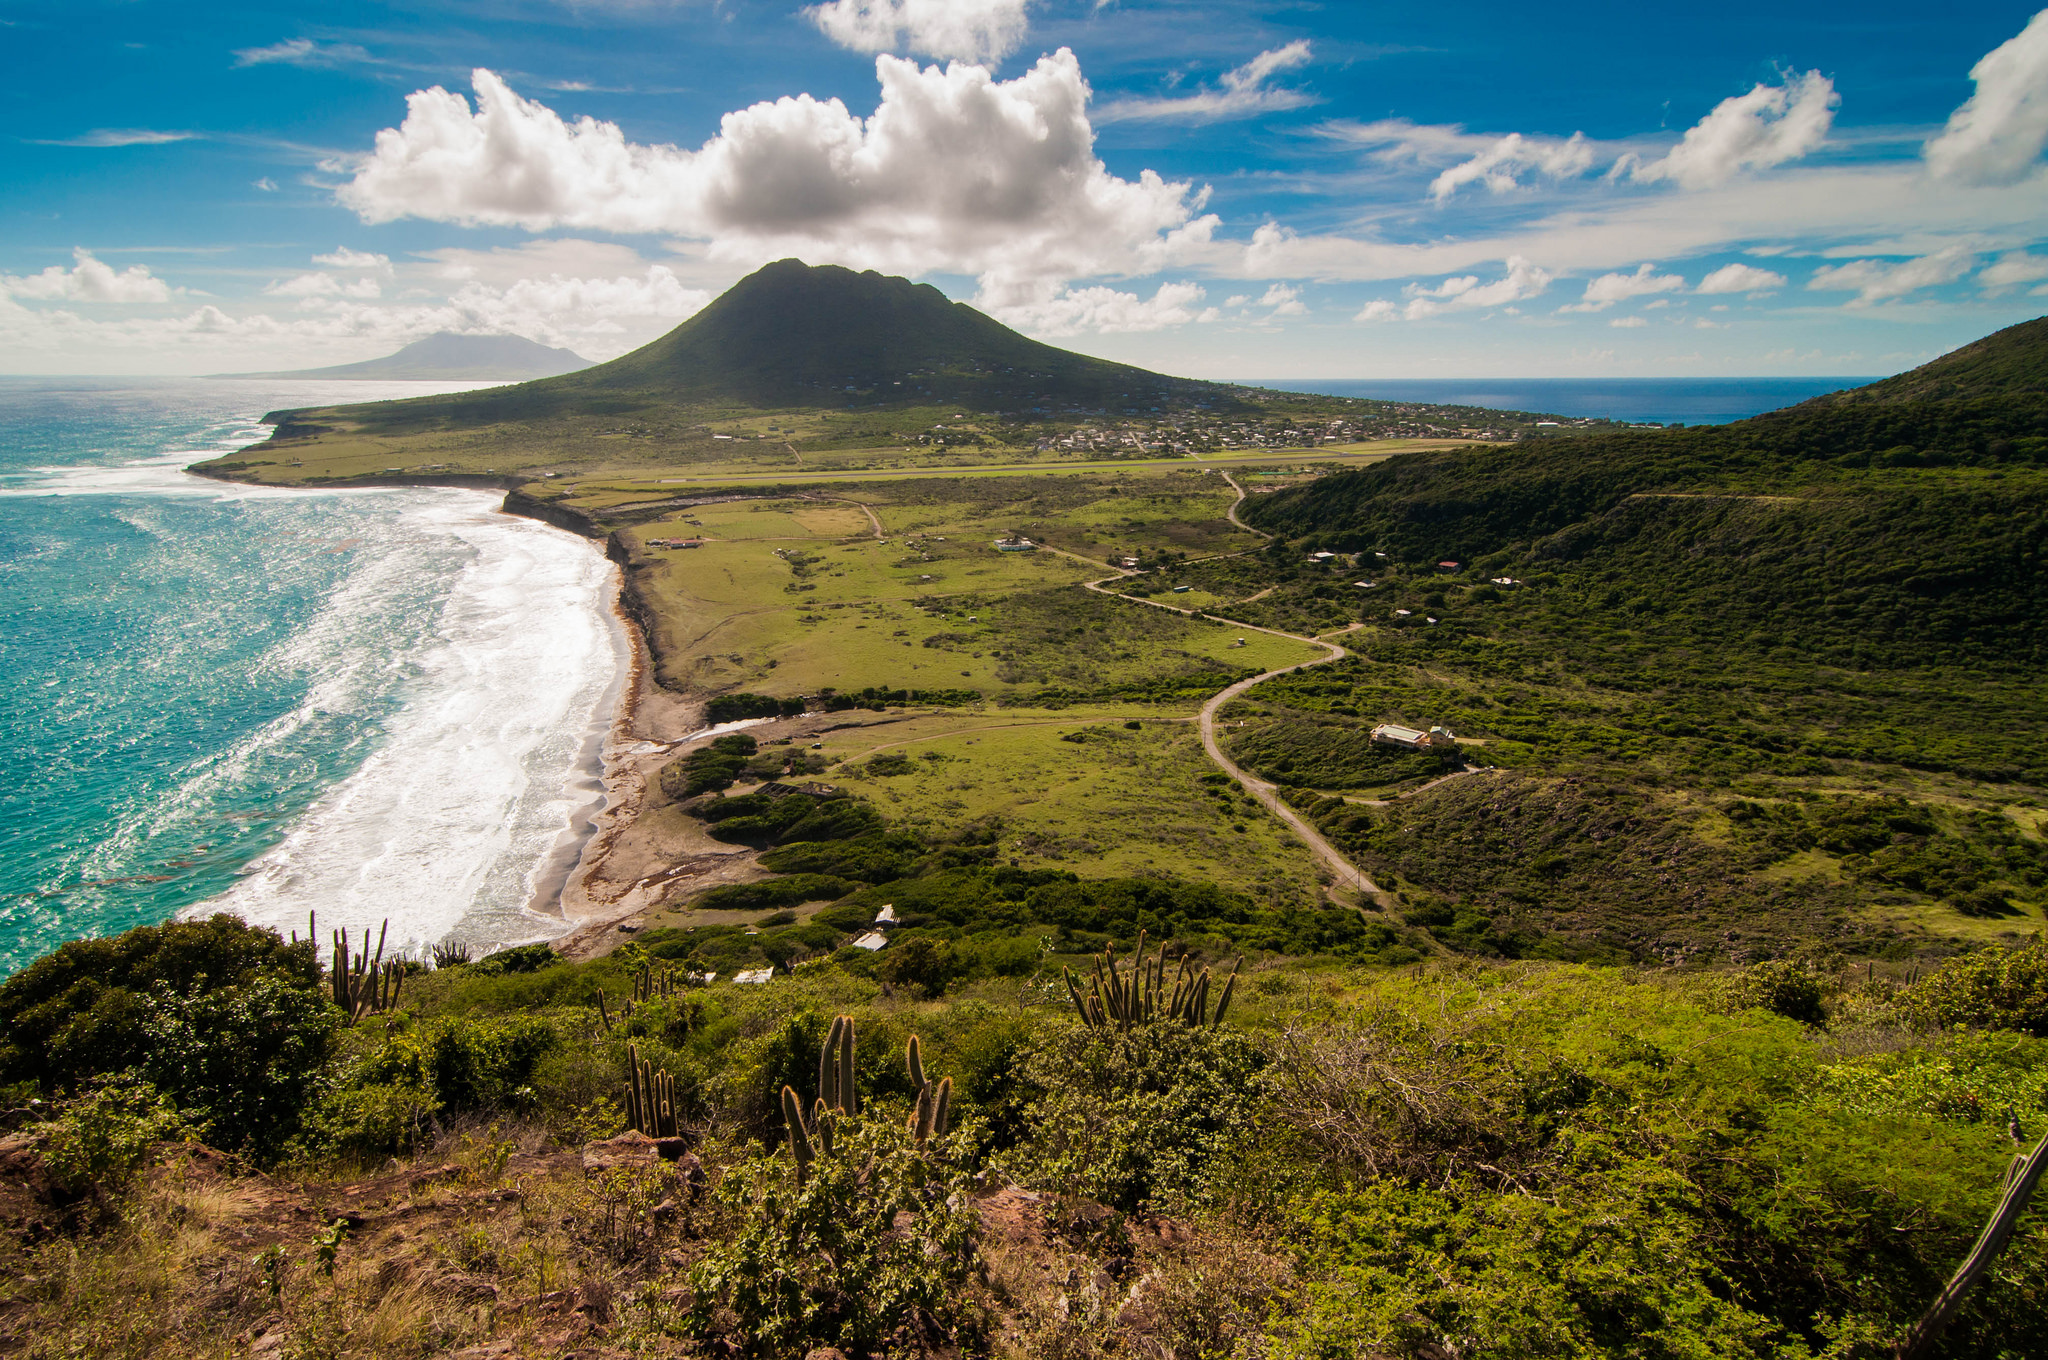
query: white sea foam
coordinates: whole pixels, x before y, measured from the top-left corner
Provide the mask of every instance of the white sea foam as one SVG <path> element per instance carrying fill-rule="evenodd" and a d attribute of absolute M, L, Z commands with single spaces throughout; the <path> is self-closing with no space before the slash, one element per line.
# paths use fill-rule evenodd
<path fill-rule="evenodd" d="M 307 729 L 341 715 L 383 714 L 362 761 L 292 823 L 279 843 L 247 866 L 234 888 L 183 913 L 198 917 L 222 910 L 286 931 L 317 915 L 321 931 L 344 926 L 359 934 L 389 919 L 392 944 L 405 948 L 450 938 L 484 948 L 559 934 L 566 924 L 550 910 L 602 791 L 592 760 L 630 657 L 614 613 L 615 569 L 586 540 L 543 523 L 498 513 L 489 493 L 441 488 L 284 488 L 220 482 L 183 471 L 192 462 L 262 437 L 267 428 L 238 421 L 216 430 L 217 446 L 170 450 L 141 460 L 28 468 L 0 488 L 0 496 L 116 496 L 133 502 L 120 516 L 152 536 L 150 500 L 199 498 L 251 504 L 251 533 L 293 540 L 299 551 L 349 551 L 353 563 L 315 616 L 254 663 L 255 676 L 308 680 L 302 701 L 227 749 L 197 758 L 175 789 L 111 827 L 90 859 L 115 865 L 267 760 L 289 759 Z M 336 524 L 329 516 L 295 516 L 290 503 L 382 498 L 390 510 Z M 219 621 L 161 619 L 165 629 L 201 630 Z M 345 542 L 322 541 L 340 526 Z"/>
<path fill-rule="evenodd" d="M 384 658 L 411 668 L 403 702 L 365 762 L 304 814 L 273 850 L 253 862 L 238 885 L 197 912 L 226 908 L 253 921 L 288 930 L 317 910 L 323 935 L 330 925 L 363 929 L 389 918 L 394 943 L 421 944 L 449 937 L 484 946 L 560 933 L 560 919 L 532 910 L 535 893 L 589 794 L 583 758 L 592 724 L 603 720 L 626 654 L 608 616 L 615 571 L 586 541 L 540 523 L 500 515 L 477 493 L 439 492 L 403 516 L 413 530 L 453 535 L 475 554 L 454 580 L 430 635 L 419 646 L 390 648 Z M 336 619 L 347 618 L 347 602 L 337 601 Z"/>

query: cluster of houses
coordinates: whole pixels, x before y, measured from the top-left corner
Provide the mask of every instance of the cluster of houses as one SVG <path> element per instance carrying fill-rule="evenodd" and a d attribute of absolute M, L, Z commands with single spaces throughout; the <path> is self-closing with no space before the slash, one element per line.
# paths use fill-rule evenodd
<path fill-rule="evenodd" d="M 684 549 L 693 549 L 701 547 L 705 540 L 697 539 L 650 538 L 645 541 L 647 546 L 651 548 Z"/>
<path fill-rule="evenodd" d="M 1021 535 L 1011 535 L 994 541 L 993 546 L 1000 552 L 1028 552 L 1035 551 L 1039 545 Z"/>

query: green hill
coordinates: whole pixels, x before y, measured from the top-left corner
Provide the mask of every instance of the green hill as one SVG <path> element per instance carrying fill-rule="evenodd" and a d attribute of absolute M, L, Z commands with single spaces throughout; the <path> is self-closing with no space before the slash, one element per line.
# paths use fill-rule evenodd
<path fill-rule="evenodd" d="M 469 335 L 441 332 L 410 343 L 391 355 L 356 363 L 304 370 L 214 375 L 218 377 L 311 380 L 517 380 L 549 377 L 589 367 L 591 362 L 569 350 L 546 346 L 516 335 Z"/>
<path fill-rule="evenodd" d="M 1228 389 L 1085 356 L 1028 339 L 931 286 L 896 277 L 787 259 L 763 266 L 665 336 L 624 356 L 580 371 L 490 391 L 350 406 L 345 417 L 362 433 L 398 434 L 577 416 L 634 414 L 652 408 L 791 410 L 958 405 L 977 412 L 1140 411 L 1174 406 L 1235 407 Z M 281 412 L 278 423 L 306 430 L 321 423 L 301 412 Z"/>

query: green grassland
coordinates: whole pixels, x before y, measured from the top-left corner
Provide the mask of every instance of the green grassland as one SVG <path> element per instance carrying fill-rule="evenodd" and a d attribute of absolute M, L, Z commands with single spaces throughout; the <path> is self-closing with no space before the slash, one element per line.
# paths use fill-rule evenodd
<path fill-rule="evenodd" d="M 1188 719 L 1159 717 L 1144 708 L 1087 706 L 1052 714 L 1025 709 L 928 718 L 859 734 L 852 742 L 826 738 L 825 754 L 841 758 L 831 777 L 900 825 L 922 830 L 993 820 L 1002 827 L 1003 858 L 1028 867 L 1061 867 L 1094 876 L 1179 877 L 1214 883 L 1233 891 L 1314 901 L 1312 865 L 1297 840 L 1233 785 L 1218 782 Z M 898 762 L 873 759 L 893 751 L 910 758 L 898 773 Z"/>
<path fill-rule="evenodd" d="M 969 477 L 901 483 L 869 481 L 822 490 L 680 507 L 643 500 L 641 488 L 606 483 L 562 488 L 553 503 L 613 524 L 649 619 L 658 677 L 671 687 L 794 695 L 868 687 L 979 689 L 991 697 L 1050 686 L 1086 694 L 1191 674 L 1244 673 L 1307 659 L 1316 653 L 1297 644 L 1163 611 L 1130 607 L 1080 590 L 1079 582 L 1109 574 L 1104 552 L 1158 555 L 1215 549 L 1238 551 L 1260 541 L 1223 518 L 1233 498 L 1214 475 L 1170 471 L 999 479 Z M 993 540 L 1018 531 L 1074 552 L 998 553 Z M 697 549 L 649 547 L 649 540 L 701 539 Z"/>

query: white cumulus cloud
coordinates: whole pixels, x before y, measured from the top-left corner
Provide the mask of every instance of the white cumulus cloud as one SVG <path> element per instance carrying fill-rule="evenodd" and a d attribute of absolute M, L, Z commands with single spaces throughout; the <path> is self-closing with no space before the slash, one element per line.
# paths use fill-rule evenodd
<path fill-rule="evenodd" d="M 477 107 L 439 87 L 413 93 L 403 125 L 382 131 L 338 196 L 367 223 L 408 217 L 539 230 L 568 227 L 702 239 L 711 258 L 743 266 L 786 255 L 910 274 L 944 271 L 979 275 L 989 304 L 1015 305 L 1032 300 L 1039 285 L 1106 273 L 1147 274 L 1206 244 L 1218 219 L 1198 213 L 1206 193 L 1145 170 L 1133 181 L 1112 175 L 1094 153 L 1086 84 L 1074 54 L 1064 48 L 1008 82 L 977 66 L 929 67 L 886 55 L 876 59 L 881 102 L 865 121 L 838 102 L 796 95 L 726 114 L 718 135 L 696 150 L 631 143 L 617 125 L 586 118 L 570 123 L 539 102 L 524 99 L 488 70 L 474 72 Z"/>
<path fill-rule="evenodd" d="M 1419 284 L 1408 285 L 1403 291 L 1409 300 L 1401 312 L 1406 320 L 1420 320 L 1448 311 L 1502 306 L 1536 296 L 1545 290 L 1554 276 L 1518 255 L 1504 261 L 1506 273 L 1493 282 L 1483 283 L 1476 274 L 1446 279 L 1434 288 L 1425 288 Z M 1374 310 L 1371 304 L 1360 315 L 1361 319 L 1377 319 L 1390 313 L 1365 314 Z"/>
<path fill-rule="evenodd" d="M 2013 251 L 2007 253 L 1981 271 L 1978 276 L 1978 283 L 1989 291 L 2003 291 L 2018 286 L 2048 279 L 2048 256 L 2037 256 L 2024 251 Z"/>
<path fill-rule="evenodd" d="M 1480 183 L 1497 195 L 1520 188 L 1522 176 L 1535 173 L 1554 180 L 1575 177 L 1590 169 L 1595 158 L 1592 146 L 1582 134 L 1576 133 L 1569 139 L 1526 137 L 1518 133 L 1505 136 L 1469 159 L 1440 173 L 1430 185 L 1429 196 L 1441 203 L 1467 184 Z"/>
<path fill-rule="evenodd" d="M 1210 89 L 1183 96 L 1118 100 L 1103 107 L 1097 114 L 1098 123 L 1144 119 L 1201 122 L 1244 117 L 1263 112 L 1292 109 L 1316 102 L 1314 96 L 1301 90 L 1269 85 L 1273 75 L 1308 64 L 1312 59 L 1312 47 L 1308 40 L 1296 40 L 1278 48 L 1263 51 L 1250 61 L 1222 75 L 1220 89 Z"/>
<path fill-rule="evenodd" d="M 1200 307 L 1206 290 L 1190 282 L 1162 283 L 1150 298 L 1104 286 L 1064 289 L 1041 299 L 992 309 L 997 318 L 1018 329 L 1040 336 L 1065 336 L 1088 332 L 1146 332 L 1217 319 L 1217 309 Z"/>
<path fill-rule="evenodd" d="M 1610 327 L 1630 329 L 1646 327 L 1650 324 L 1648 320 L 1640 316 L 1631 315 L 1611 319 L 1609 323 Z"/>
<path fill-rule="evenodd" d="M 312 256 L 312 263 L 333 268 L 371 271 L 388 274 L 392 271 L 389 257 L 383 254 L 358 251 L 345 246 L 338 246 L 334 252 Z"/>
<path fill-rule="evenodd" d="M 183 293 L 152 275 L 148 268 L 139 264 L 118 272 L 98 260 L 83 248 L 76 248 L 73 267 L 52 266 L 30 276 L 0 276 L 0 294 L 35 300 L 71 300 L 101 303 L 164 303 Z"/>
<path fill-rule="evenodd" d="M 1029 0 L 830 0 L 804 10 L 805 15 L 836 44 L 855 51 L 874 53 L 908 51 L 940 59 L 996 63 L 1017 49 L 1027 32 Z"/>
<path fill-rule="evenodd" d="M 1943 132 L 1926 144 L 1923 152 L 1930 172 L 1942 179 L 1971 184 L 2010 184 L 2031 174 L 2048 142 L 2048 9 L 2037 13 L 2020 33 L 1982 58 L 1969 72 L 1977 87 L 1972 96 L 1952 113 Z"/>
<path fill-rule="evenodd" d="M 341 297 L 356 299 L 374 299 L 381 295 L 381 285 L 374 279 L 343 280 L 327 273 L 305 273 L 286 280 L 271 283 L 263 289 L 266 295 L 307 299 Z"/>
<path fill-rule="evenodd" d="M 1646 163 L 1629 156 L 1616 163 L 1614 174 L 1624 173 L 1641 182 L 1671 180 L 1690 190 L 1723 184 L 1746 169 L 1766 169 L 1803 157 L 1823 144 L 1840 101 L 1831 81 L 1817 71 L 1788 75 L 1782 86 L 1759 83 L 1748 93 L 1723 100 L 1663 157 Z"/>
<path fill-rule="evenodd" d="M 1743 292 L 1757 292 L 1784 287 L 1788 281 L 1785 276 L 1770 270 L 1738 262 L 1733 262 L 1712 271 L 1704 277 L 1695 291 L 1701 294 L 1725 294 Z"/>
<path fill-rule="evenodd" d="M 1643 262 L 1634 273 L 1615 272 L 1602 275 L 1589 282 L 1580 303 L 1560 310 L 1597 312 L 1634 298 L 1678 291 L 1685 287 L 1685 280 L 1677 274 L 1656 274 L 1653 263 Z"/>
<path fill-rule="evenodd" d="M 1974 252 L 1958 245 L 1930 255 L 1894 263 L 1871 259 L 1854 260 L 1840 266 L 1818 268 L 1806 286 L 1811 291 L 1854 291 L 1859 295 L 1848 304 L 1853 307 L 1899 298 L 1925 288 L 1951 283 L 1968 273 L 1974 262 Z"/>
<path fill-rule="evenodd" d="M 1306 313 L 1307 307 L 1300 301 L 1301 291 L 1299 287 L 1275 282 L 1257 302 L 1259 306 L 1270 308 L 1272 316 L 1301 315 Z"/>

